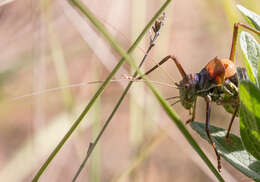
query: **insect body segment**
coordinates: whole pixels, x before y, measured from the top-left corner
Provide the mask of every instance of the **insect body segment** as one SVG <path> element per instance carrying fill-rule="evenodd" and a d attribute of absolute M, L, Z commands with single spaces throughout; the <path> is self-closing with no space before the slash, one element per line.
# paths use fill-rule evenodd
<path fill-rule="evenodd" d="M 227 59 L 220 59 L 216 57 L 208 63 L 199 73 L 190 74 L 185 77 L 177 84 L 176 84 L 179 88 L 179 92 L 182 105 L 187 109 L 192 108 L 194 102 L 198 96 L 205 97 L 210 97 L 213 102 L 217 102 L 222 99 L 224 103 L 227 99 L 226 94 L 230 94 L 230 96 L 238 97 L 238 92 L 237 87 L 238 83 L 236 75 L 236 69 L 233 62 Z M 175 62 L 178 63 L 177 58 Z"/>
<path fill-rule="evenodd" d="M 234 64 L 231 60 L 227 59 L 220 59 L 217 57 L 216 57 L 208 63 L 205 68 L 209 74 L 211 78 L 214 78 L 216 82 L 217 85 L 221 84 L 227 79 L 231 77 L 236 73 L 236 69 Z"/>

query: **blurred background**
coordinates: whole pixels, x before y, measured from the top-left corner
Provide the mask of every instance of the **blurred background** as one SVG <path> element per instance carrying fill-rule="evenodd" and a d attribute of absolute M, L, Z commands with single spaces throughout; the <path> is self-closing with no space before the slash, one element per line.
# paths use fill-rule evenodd
<path fill-rule="evenodd" d="M 120 56 L 110 46 L 84 16 L 66 0 L 42 0 L 38 1 L 28 0 L 19 1 L 11 0 L 0 0 L 0 7 L 0 146 L 0 181 L 17 182 L 30 181 L 40 167 L 82 111 L 100 85 L 89 82 L 104 80 L 119 60 Z M 115 182 L 128 181 L 134 182 L 213 181 L 217 180 L 161 108 L 157 101 L 142 81 L 133 84 L 131 90 L 115 115 L 90 159 L 79 177 L 78 181 L 103 182 L 111 181 Z M 166 20 L 159 36 L 142 70 L 147 70 L 169 54 L 177 56 L 187 73 L 192 72 L 199 72 L 213 57 L 228 58 L 231 45 L 233 26 L 234 22 L 245 22 L 236 8 L 236 4 L 240 4 L 260 14 L 259 0 L 192 0 L 173 0 L 166 10 Z M 124 77 L 132 74 L 131 68 L 125 63 L 90 111 L 87 116 L 48 167 L 39 181 L 71 181 L 86 154 L 90 142 L 95 138 L 114 107 L 128 81 Z M 155 0 L 143 1 L 133 0 L 81 0 L 106 27 L 113 36 L 127 50 L 164 1 Z M 178 96 L 178 90 L 168 86 L 181 79 L 180 75 L 173 63 L 169 61 L 150 75 L 149 79 L 160 83 L 155 85 L 164 97 Z M 227 128 L 231 116 L 222 107 L 212 104 L 211 123 L 217 126 Z M 223 167 L 222 175 L 226 181 L 251 181 L 247 177 L 239 173 L 222 159 Z M 208 156 L 216 167 L 217 162 L 212 148 L 186 125 Z M 133 54 L 136 62 L 140 61 L 149 44 L 149 33 L 145 37 Z M 202 99 L 199 99 L 195 120 L 205 122 L 205 105 Z M 190 118 L 189 113 L 179 104 L 173 106 L 183 122 Z M 237 118 L 231 131 L 239 136 L 239 124 Z M 236 64 L 242 66 L 238 50 Z"/>

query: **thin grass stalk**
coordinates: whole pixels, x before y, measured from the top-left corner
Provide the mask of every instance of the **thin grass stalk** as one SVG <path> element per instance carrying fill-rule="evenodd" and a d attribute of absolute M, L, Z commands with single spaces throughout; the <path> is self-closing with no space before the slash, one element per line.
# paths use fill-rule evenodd
<path fill-rule="evenodd" d="M 97 99 L 98 97 L 103 91 L 115 74 L 119 69 L 125 61 L 125 57 L 131 60 L 127 54 L 125 54 L 120 60 L 119 62 L 111 72 L 104 82 L 99 88 L 78 118 L 77 119 L 73 124 L 69 130 L 64 136 L 56 147 L 52 152 L 44 163 L 38 171 L 32 180 L 34 182 L 38 181 L 38 180 L 53 159 L 57 154 L 64 144 L 69 138 L 74 131 L 78 126 L 86 115 Z M 128 53 L 130 53 L 136 48 L 138 44 L 144 36 L 153 23 L 168 5 L 171 1 L 172 0 L 167 0 L 160 8 L 146 26 L 136 40 L 131 46 L 128 51 Z M 96 20 L 91 13 L 90 15 L 89 12 L 84 10 L 82 3 L 80 3 L 74 0 L 70 1 L 76 6 L 80 8 L 83 13 L 87 15 L 92 22 L 95 22 L 95 26 L 96 26 L 105 31 L 107 33 L 103 33 L 103 34 L 106 38 L 111 41 L 113 39 L 111 38 L 107 38 L 111 36 L 106 31 L 103 25 Z"/>
<path fill-rule="evenodd" d="M 101 158 L 100 148 L 100 144 L 97 144 L 96 149 L 93 153 L 90 166 L 91 166 L 90 175 L 90 181 L 93 182 L 99 182 L 101 178 L 101 168 L 100 164 Z M 94 120 L 91 129 L 92 140 L 94 140 L 98 135 L 101 128 L 101 117 L 100 119 L 101 111 L 101 100 L 99 97 L 96 102 L 93 107 L 94 107 L 93 112 L 94 110 L 93 115 Z M 95 79 L 98 80 L 99 80 L 98 67 L 99 67 L 96 63 L 95 66 Z"/>
<path fill-rule="evenodd" d="M 46 2 L 48 5 L 48 11 L 46 12 L 48 29 L 48 40 L 51 47 L 51 54 L 53 63 L 54 63 L 58 81 L 58 83 L 60 87 L 64 87 L 65 85 L 69 85 L 69 79 L 68 72 L 65 61 L 64 55 L 57 32 L 55 25 L 56 24 L 51 23 L 52 13 L 52 9 L 51 2 L 52 1 L 48 0 Z M 71 112 L 74 104 L 74 99 L 72 95 L 71 90 L 68 88 L 61 90 L 61 96 L 66 109 Z"/>
<path fill-rule="evenodd" d="M 146 77 L 146 76 L 141 77 L 147 82 L 145 82 L 149 88 L 156 97 L 168 115 L 180 130 L 184 136 L 193 148 L 199 155 L 213 173 L 217 178 L 219 181 L 224 182 L 224 180 L 216 169 L 210 161 L 197 143 L 193 138 L 184 125 L 180 120 L 177 115 L 170 106 L 167 102 L 157 91 L 152 85 Z M 99 21 L 86 9 L 81 3 L 75 0 L 73 0 L 73 2 L 89 19 L 104 36 L 109 42 L 113 48 L 115 48 L 127 61 L 131 66 L 135 68 L 139 75 L 143 75 L 142 71 L 137 67 L 132 59 L 120 46 L 108 33 L 103 27 Z M 165 3 L 166 4 L 170 2 L 170 0 Z"/>

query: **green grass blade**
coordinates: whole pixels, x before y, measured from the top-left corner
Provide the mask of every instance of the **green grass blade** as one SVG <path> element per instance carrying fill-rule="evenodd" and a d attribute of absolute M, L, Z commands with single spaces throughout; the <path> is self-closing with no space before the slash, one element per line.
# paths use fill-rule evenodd
<path fill-rule="evenodd" d="M 235 135 L 231 134 L 230 135 L 230 143 L 225 140 L 226 130 L 218 127 L 210 126 L 211 136 L 221 156 L 228 162 L 242 173 L 251 178 L 258 181 L 260 180 L 260 173 L 259 175 L 260 167 L 260 162 L 256 159 L 244 149 L 241 139 Z M 205 131 L 205 124 L 197 122 L 192 122 L 190 125 L 201 137 L 208 141 L 208 138 Z"/>
<path fill-rule="evenodd" d="M 129 58 L 129 57 L 126 53 L 123 57 L 115 67 L 107 78 L 94 95 L 88 104 L 80 115 L 59 143 L 49 156 L 45 162 L 38 171 L 34 177 L 32 181 L 34 182 L 38 181 L 38 180 L 50 163 L 62 147 L 67 140 L 68 140 L 71 135 L 81 122 L 95 102 L 100 94 L 102 93 L 104 89 L 112 78 L 122 65 L 124 62 L 126 57 Z M 138 37 L 131 47 L 129 48 L 128 53 L 131 53 L 136 47 L 152 24 L 163 11 L 171 1 L 172 0 L 167 0 L 163 5 L 149 22 Z M 91 16 L 90 20 L 94 22 L 98 22 L 99 23 L 95 23 L 96 26 L 105 31 L 104 35 L 105 37 L 110 36 L 106 31 L 101 23 L 100 23 L 95 19 L 92 14 L 89 14 L 89 12 L 85 12 L 85 10 L 82 11 L 84 14 L 87 13 L 86 16 Z M 82 4 L 73 0 L 72 3 L 76 6 L 84 9 Z M 111 36 L 108 40 L 112 40 Z"/>
<path fill-rule="evenodd" d="M 101 149 L 101 143 L 97 144 L 96 149 L 93 153 L 92 160 L 91 158 L 90 165 L 90 173 L 89 178 L 91 182 L 100 182 L 101 180 L 102 169 L 101 166 L 101 152 L 100 147 Z M 101 128 L 102 122 L 101 123 L 102 117 L 101 119 L 102 111 L 102 107 L 101 98 L 98 98 L 96 102 L 93 107 L 93 124 L 91 127 L 91 136 L 92 140 L 96 140 L 95 139 L 98 135 Z M 95 68 L 94 75 L 95 79 L 98 80 L 100 79 L 100 74 L 99 69 L 100 71 L 100 66 L 96 64 L 94 64 L 94 70 Z"/>
<path fill-rule="evenodd" d="M 148 86 L 159 101 L 166 112 L 172 120 L 177 126 L 188 141 L 194 149 L 208 166 L 218 179 L 220 181 L 224 181 L 224 180 L 218 172 L 202 150 L 197 143 L 192 137 L 188 131 L 172 109 L 163 98 L 152 85 L 144 76 L 143 78 L 146 82 L 147 86 Z M 120 46 L 108 33 L 103 27 L 104 26 L 100 26 L 101 23 L 97 22 L 97 20 L 93 16 L 82 4 L 77 1 L 74 0 L 73 2 L 76 6 L 80 6 L 81 11 L 83 12 L 96 27 L 105 37 L 116 50 L 128 61 L 128 63 L 138 71 L 139 75 L 143 75 L 143 74 L 134 63 L 131 58 Z M 169 0 L 163 5 L 167 5 L 170 1 L 171 0 Z"/>
<path fill-rule="evenodd" d="M 91 160 L 90 181 L 93 182 L 100 182 L 101 180 L 101 156 L 100 145 L 99 143 L 96 147 L 96 149 L 93 153 L 93 156 Z M 94 140 L 98 134 L 101 128 L 101 117 L 100 119 L 101 111 L 101 103 L 99 98 L 93 107 L 95 107 L 94 110 L 95 110 L 93 116 L 94 114 L 94 119 L 91 131 L 92 133 L 92 139 Z"/>

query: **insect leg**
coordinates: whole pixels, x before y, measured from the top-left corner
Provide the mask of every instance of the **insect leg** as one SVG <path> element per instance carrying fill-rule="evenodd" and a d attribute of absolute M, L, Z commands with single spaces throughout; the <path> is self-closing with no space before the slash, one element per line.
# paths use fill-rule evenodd
<path fill-rule="evenodd" d="M 224 137 L 227 139 L 229 139 L 229 136 L 233 122 L 239 109 L 239 105 L 237 105 L 233 114 L 230 122 L 229 125 L 226 136 Z"/>
<path fill-rule="evenodd" d="M 208 97 L 204 100 L 206 100 L 206 125 L 205 129 L 209 140 L 211 145 L 212 145 L 213 148 L 217 157 L 218 165 L 218 170 L 220 173 L 221 169 L 221 165 L 220 156 L 216 148 L 215 149 L 215 145 L 211 137 L 209 129 L 210 115 L 211 108 L 210 105 L 210 98 Z"/>
<path fill-rule="evenodd" d="M 142 76 L 150 74 L 150 73 L 156 69 L 161 65 L 163 64 L 170 59 L 172 59 L 175 63 L 179 71 L 183 78 L 186 78 L 187 76 L 187 75 L 184 70 L 183 68 L 175 56 L 169 55 L 164 58 L 156 65 L 145 73 L 143 73 L 145 74 L 136 78 L 137 80 L 142 79 Z"/>
<path fill-rule="evenodd" d="M 191 118 L 188 120 L 187 120 L 185 124 L 189 124 L 191 122 L 195 120 L 196 109 L 196 105 L 197 99 L 195 99 L 192 110 L 192 118 Z"/>
<path fill-rule="evenodd" d="M 235 23 L 234 25 L 233 32 L 232 43 L 230 55 L 229 59 L 234 62 L 236 45 L 238 33 L 238 30 L 239 26 L 240 26 L 257 34 L 260 35 L 260 31 L 257 30 L 245 24 L 241 23 L 237 22 L 239 23 Z"/>
<path fill-rule="evenodd" d="M 178 98 L 180 98 L 180 96 L 175 96 L 171 97 L 165 98 L 165 100 L 170 100 Z"/>

